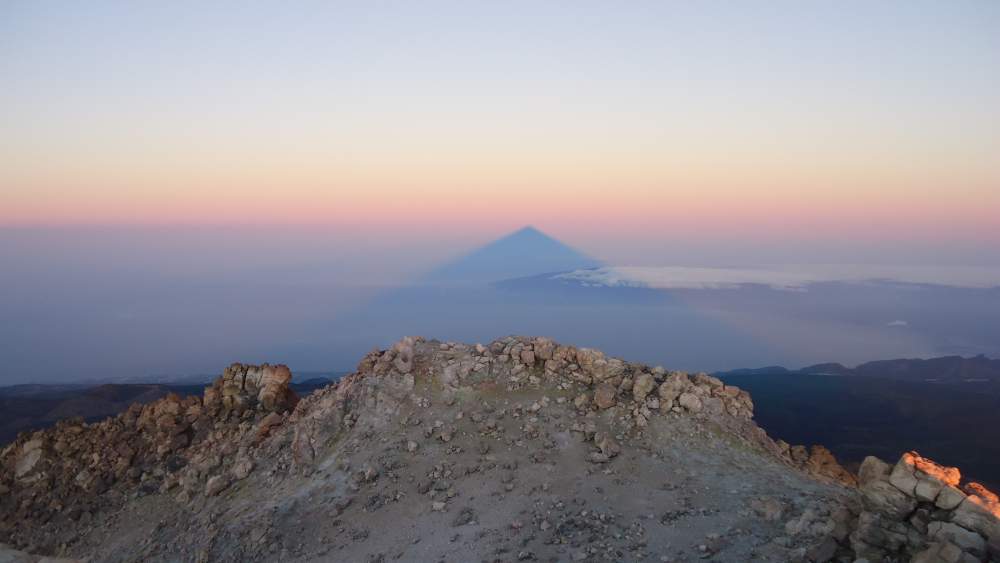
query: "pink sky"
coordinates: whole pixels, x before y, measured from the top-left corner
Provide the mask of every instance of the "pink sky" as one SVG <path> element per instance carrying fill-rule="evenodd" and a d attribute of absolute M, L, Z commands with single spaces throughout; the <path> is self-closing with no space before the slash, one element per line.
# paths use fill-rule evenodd
<path fill-rule="evenodd" d="M 265 6 L 204 8 L 198 18 L 184 18 L 184 7 L 127 7 L 111 10 L 69 4 L 56 9 L 26 4 L 5 8 L 1 19 L 11 24 L 0 53 L 6 85 L 0 95 L 0 226 L 303 224 L 374 236 L 490 238 L 529 223 L 581 244 L 700 238 L 721 243 L 791 239 L 832 242 L 979 245 L 1000 244 L 1000 90 L 996 7 L 889 4 L 838 9 L 790 3 L 772 11 L 656 3 L 629 11 L 608 11 L 599 5 L 573 6 L 573 24 L 558 5 L 486 6 L 425 10 L 397 4 L 392 19 L 356 4 L 296 13 Z"/>

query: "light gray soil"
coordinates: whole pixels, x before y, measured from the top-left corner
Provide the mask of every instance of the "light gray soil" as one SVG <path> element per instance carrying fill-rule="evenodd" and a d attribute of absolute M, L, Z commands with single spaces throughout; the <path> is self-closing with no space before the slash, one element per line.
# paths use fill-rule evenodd
<path fill-rule="evenodd" d="M 602 464 L 587 460 L 596 447 L 571 426 L 592 422 L 598 431 L 607 430 L 615 409 L 578 416 L 569 395 L 539 390 L 506 392 L 485 400 L 471 395 L 448 406 L 439 394 L 425 393 L 431 407 L 406 406 L 383 431 L 350 430 L 309 475 L 258 472 L 215 497 L 199 497 L 185 505 L 164 494 L 138 498 L 84 536 L 73 551 L 103 561 L 197 560 L 364 561 L 684 561 L 700 559 L 719 561 L 790 560 L 815 538 L 787 536 L 784 524 L 811 507 L 818 518 L 844 490 L 823 484 L 722 430 L 709 420 L 677 415 L 655 417 L 646 429 L 631 436 L 619 435 L 623 453 Z M 780 517 L 769 521 L 752 508 L 761 501 L 784 510 Z M 452 436 L 446 443 L 438 428 L 429 438 L 424 433 L 439 422 Z M 532 414 L 526 408 L 548 395 L 549 405 Z M 418 449 L 406 451 L 411 440 Z"/>

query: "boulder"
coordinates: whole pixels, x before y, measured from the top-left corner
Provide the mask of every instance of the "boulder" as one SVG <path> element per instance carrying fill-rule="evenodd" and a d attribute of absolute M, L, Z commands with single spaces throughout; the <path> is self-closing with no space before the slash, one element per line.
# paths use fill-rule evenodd
<path fill-rule="evenodd" d="M 937 496 L 946 485 L 957 486 L 961 480 L 961 474 L 957 468 L 942 466 L 913 452 L 906 452 L 892 469 L 889 479 L 892 484 L 908 495 L 915 496 L 919 501 L 934 502 Z"/>
<path fill-rule="evenodd" d="M 645 399 L 655 387 L 655 379 L 651 374 L 643 372 L 636 377 L 632 387 L 633 398 L 638 402 L 643 402 Z"/>
<path fill-rule="evenodd" d="M 555 351 L 556 346 L 552 340 L 547 338 L 536 338 L 533 344 L 535 356 L 539 359 L 545 361 L 552 359 Z"/>
<path fill-rule="evenodd" d="M 581 348 L 576 351 L 577 362 L 584 373 L 592 378 L 596 381 L 602 381 L 606 378 L 607 370 L 607 361 L 604 356 L 603 352 L 588 348 Z"/>
<path fill-rule="evenodd" d="M 883 515 L 875 512 L 864 511 L 859 516 L 856 528 L 850 535 L 851 543 L 857 555 L 863 557 L 869 557 L 873 552 L 868 548 L 872 548 L 876 551 L 893 553 L 902 550 L 907 543 L 907 526 L 902 522 L 887 518 Z"/>
<path fill-rule="evenodd" d="M 965 500 L 966 494 L 959 489 L 957 486 L 947 485 L 942 488 L 935 501 L 935 506 L 942 509 L 951 510 L 955 508 Z"/>
<path fill-rule="evenodd" d="M 663 383 L 658 387 L 658 393 L 662 409 L 668 410 L 672 407 L 675 400 L 691 386 L 691 384 L 685 373 L 679 372 L 671 372 Z"/>
<path fill-rule="evenodd" d="M 696 413 L 702 411 L 702 402 L 697 395 L 690 393 L 682 393 L 678 398 L 678 404 L 689 412 Z"/>
<path fill-rule="evenodd" d="M 969 554 L 963 552 L 956 545 L 946 542 L 935 542 L 922 551 L 914 555 L 910 562 L 913 563 L 978 563 L 977 559 Z"/>
<path fill-rule="evenodd" d="M 594 398 L 595 404 L 601 409 L 606 409 L 616 405 L 616 388 L 609 384 L 603 383 L 595 387 Z"/>
<path fill-rule="evenodd" d="M 606 360 L 605 375 L 605 379 L 613 379 L 621 377 L 625 374 L 627 367 L 626 363 L 622 360 L 615 358 L 609 358 Z"/>
<path fill-rule="evenodd" d="M 298 399 L 294 392 L 288 387 L 293 377 L 288 367 L 284 365 L 273 366 L 265 365 L 262 369 L 259 384 L 258 400 L 264 409 L 274 411 L 288 410 L 294 407 Z"/>
<path fill-rule="evenodd" d="M 43 444 L 41 439 L 36 438 L 24 443 L 16 460 L 15 469 L 15 478 L 20 479 L 27 477 L 37 468 L 39 463 L 43 457 Z"/>
<path fill-rule="evenodd" d="M 698 386 L 706 387 L 710 389 L 722 389 L 724 386 L 723 382 L 717 378 L 702 372 L 695 374 L 692 378 L 693 383 Z"/>
<path fill-rule="evenodd" d="M 869 482 L 860 487 L 863 505 L 871 511 L 895 521 L 901 521 L 907 518 L 915 509 L 917 505 L 916 499 L 906 494 L 893 485 L 887 480 L 878 480 Z"/>
<path fill-rule="evenodd" d="M 1000 535 L 1000 504 L 993 498 L 977 494 L 970 494 L 953 511 L 951 517 L 952 522 L 962 527 L 975 532 L 987 538 L 992 538 Z"/>
<path fill-rule="evenodd" d="M 220 391 L 222 407 L 230 411 L 241 412 L 259 406 L 266 410 L 279 412 L 293 409 L 299 398 L 289 386 L 292 376 L 288 367 L 284 365 L 274 365 L 265 364 L 258 366 L 235 363 L 226 368 L 222 376 L 213 386 Z M 210 398 L 206 392 L 206 404 L 215 401 L 216 392 L 212 392 Z M 168 414 L 178 414 L 171 409 Z M 169 406 L 171 402 L 166 402 L 163 407 Z"/>
<path fill-rule="evenodd" d="M 859 469 L 858 476 L 858 483 L 860 487 L 874 481 L 887 480 L 892 468 L 886 463 L 880 459 L 874 456 L 867 456 L 863 461 Z"/>
<path fill-rule="evenodd" d="M 401 341 L 396 343 L 393 347 L 394 356 L 392 362 L 393 368 L 401 374 L 409 374 L 412 370 L 412 363 L 414 352 L 413 346 L 414 342 L 414 337 L 404 337 Z"/>
<path fill-rule="evenodd" d="M 721 415 L 727 411 L 723 400 L 717 397 L 704 397 L 702 400 L 703 410 L 712 415 Z"/>
<path fill-rule="evenodd" d="M 914 474 L 912 465 L 904 461 L 907 454 L 904 454 L 904 458 L 899 461 L 893 468 L 889 476 L 889 482 L 896 488 L 904 493 L 908 496 L 915 496 L 915 490 L 918 480 Z"/>
<path fill-rule="evenodd" d="M 953 523 L 936 521 L 929 523 L 927 531 L 927 535 L 929 539 L 935 542 L 949 542 L 959 547 L 962 551 L 970 553 L 977 557 L 981 558 L 985 556 L 986 552 L 986 540 L 978 534 Z"/>
<path fill-rule="evenodd" d="M 523 349 L 520 355 L 521 362 L 530 367 L 535 364 L 536 358 L 534 351 L 530 349 Z"/>

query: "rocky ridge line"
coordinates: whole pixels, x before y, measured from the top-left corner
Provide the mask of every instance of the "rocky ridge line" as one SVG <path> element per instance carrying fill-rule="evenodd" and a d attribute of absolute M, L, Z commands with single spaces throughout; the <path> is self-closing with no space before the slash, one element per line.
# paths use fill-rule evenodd
<path fill-rule="evenodd" d="M 233 363 L 200 397 L 179 398 L 175 393 L 147 405 L 134 404 L 122 414 L 94 424 L 77 419 L 60 420 L 54 428 L 21 435 L 0 452 L 0 541 L 34 550 L 51 551 L 58 546 L 42 545 L 32 532 L 65 523 L 89 523 L 96 513 L 124 503 L 128 496 L 153 494 L 173 488 L 182 478 L 188 486 L 182 494 L 192 494 L 195 488 L 203 488 L 206 495 L 216 493 L 226 480 L 246 477 L 252 467 L 247 446 L 240 439 L 255 427 L 258 438 L 264 438 L 268 427 L 281 423 L 299 400 L 289 386 L 292 376 L 287 366 L 253 366 Z M 226 474 L 213 470 L 222 467 L 224 458 L 228 461 Z"/>
<path fill-rule="evenodd" d="M 300 401 L 287 387 L 292 377 L 286 366 L 232 366 L 200 397 L 169 397 L 96 424 L 65 421 L 53 429 L 22 436 L 0 454 L 0 541 L 44 553 L 73 553 L 73 533 L 60 535 L 61 544 L 51 544 L 55 529 L 89 527 L 97 514 L 103 519 L 136 497 L 164 494 L 178 503 L 207 502 L 260 468 L 262 485 L 328 470 L 323 465 L 347 435 L 359 432 L 365 435 L 408 421 L 404 409 L 428 407 L 435 392 L 449 404 L 476 395 L 496 394 L 534 388 L 553 388 L 581 415 L 571 427 L 594 447 L 587 460 L 597 465 L 612 464 L 632 437 L 641 435 L 657 416 L 692 418 L 716 425 L 743 443 L 828 482 L 852 486 L 859 482 L 822 447 L 805 448 L 773 441 L 752 422 L 753 402 L 746 392 L 707 375 L 671 371 L 610 358 L 596 350 L 560 345 L 546 338 L 507 337 L 483 347 L 406 338 L 387 350 L 371 352 L 361 361 L 356 372 Z M 822 515 L 801 515 L 785 525 L 791 537 L 812 529 L 820 539 L 802 555 L 805 560 L 826 561 L 852 554 L 872 560 L 981 561 L 997 557 L 997 496 L 972 483 L 960 490 L 956 469 L 932 470 L 929 460 L 907 455 L 892 469 L 871 457 L 862 467 L 859 492 L 838 513 L 843 525 L 825 524 Z M 446 444 L 457 434 L 453 422 L 426 427 L 428 436 Z M 377 468 L 361 469 L 358 482 L 377 480 Z M 545 408 L 547 396 L 527 407 L 524 417 Z M 593 417 L 609 421 L 609 431 L 598 430 Z M 953 507 L 941 495 L 963 496 Z M 488 431 L 492 419 L 474 421 Z M 905 478 L 910 465 L 913 487 Z"/>

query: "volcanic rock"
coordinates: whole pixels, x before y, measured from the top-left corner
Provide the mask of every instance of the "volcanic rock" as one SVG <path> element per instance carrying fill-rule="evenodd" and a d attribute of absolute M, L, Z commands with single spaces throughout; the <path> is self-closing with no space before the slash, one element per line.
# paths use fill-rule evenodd
<path fill-rule="evenodd" d="M 233 364 L 199 397 L 167 397 L 100 422 L 64 421 L 49 430 L 23 435 L 0 453 L 0 539 L 36 561 L 38 555 L 87 558 L 92 561 L 297 561 L 582 560 L 855 561 L 971 561 L 997 557 L 998 498 L 980 485 L 961 482 L 960 473 L 909 452 L 893 465 L 868 457 L 855 478 L 823 446 L 794 446 L 772 439 L 753 422 L 753 402 L 748 393 L 711 377 L 626 362 L 596 350 L 557 344 L 549 339 L 511 336 L 480 346 L 410 337 L 362 358 L 355 372 L 299 401 L 288 387 L 292 373 L 283 366 Z"/>

